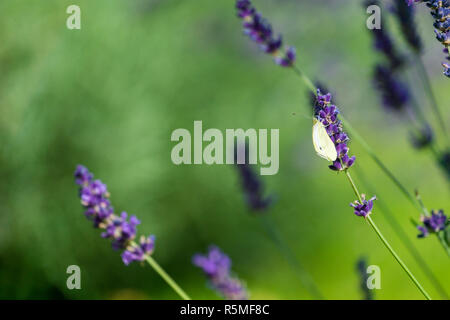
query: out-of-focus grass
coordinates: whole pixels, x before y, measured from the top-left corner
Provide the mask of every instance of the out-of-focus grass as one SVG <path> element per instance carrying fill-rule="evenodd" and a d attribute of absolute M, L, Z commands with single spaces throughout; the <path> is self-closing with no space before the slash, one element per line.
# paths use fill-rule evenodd
<path fill-rule="evenodd" d="M 355 217 L 347 204 L 355 198 L 344 177 L 329 171 L 325 162 L 314 154 L 310 139 L 311 129 L 305 88 L 293 74 L 276 66 L 243 36 L 231 1 L 96 1 L 78 0 L 82 13 L 82 31 L 70 31 L 65 28 L 66 8 L 72 1 L 39 1 L 8 0 L 0 3 L 0 159 L 0 298 L 177 298 L 151 268 L 135 265 L 124 267 L 119 257 L 83 217 L 72 175 L 76 164 L 83 163 L 108 185 L 115 209 L 138 215 L 142 222 L 138 232 L 157 234 L 155 257 L 193 298 L 217 298 L 206 286 L 203 275 L 190 264 L 192 254 L 214 242 L 232 257 L 234 270 L 246 281 L 254 299 L 309 299 L 289 267 L 265 236 L 254 217 L 248 214 L 240 189 L 239 178 L 234 166 L 174 166 L 170 159 L 170 132 L 179 127 L 192 129 L 194 120 L 202 120 L 205 128 L 280 128 L 280 170 L 277 175 L 262 177 L 269 192 L 277 194 L 278 200 L 269 213 L 328 299 L 360 299 L 355 263 L 362 254 L 382 269 L 382 289 L 375 294 L 380 299 L 421 298 L 419 293 L 362 219 Z M 315 75 L 332 88 L 341 109 L 409 189 L 420 188 L 424 200 L 430 208 L 448 208 L 448 187 L 442 174 L 427 154 L 413 151 L 406 140 L 407 132 L 402 121 L 382 111 L 370 83 L 371 69 L 377 58 L 371 49 L 371 40 L 365 26 L 365 11 L 357 1 L 254 1 L 282 34 L 286 41 L 298 48 L 298 61 L 308 74 Z M 352 143 L 351 153 L 357 155 L 357 162 L 395 214 L 449 291 L 448 260 L 434 239 L 415 240 L 416 231 L 409 223 L 409 217 L 417 218 L 417 212 L 379 171 L 357 143 Z M 448 114 L 449 105 L 443 99 L 448 86 L 436 61 L 437 43 L 433 38 L 431 23 L 426 10 L 419 10 L 421 31 L 427 42 L 426 60 L 444 114 Z M 374 217 L 388 238 L 433 296 L 438 296 L 376 208 Z M 72 264 L 80 265 L 82 272 L 82 291 L 66 290 L 66 267 Z"/>

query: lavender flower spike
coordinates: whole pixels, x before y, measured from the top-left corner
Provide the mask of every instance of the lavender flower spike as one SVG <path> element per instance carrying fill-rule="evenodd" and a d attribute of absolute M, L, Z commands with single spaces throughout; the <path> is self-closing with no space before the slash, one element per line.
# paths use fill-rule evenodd
<path fill-rule="evenodd" d="M 273 56 L 276 64 L 285 67 L 292 67 L 296 59 L 296 55 L 295 48 L 291 47 L 285 48 L 284 53 L 281 48 L 283 44 L 281 35 L 275 36 L 273 32 L 272 27 L 253 6 L 250 0 L 237 0 L 236 2 L 237 16 L 243 20 L 244 33 L 260 46 L 261 50 Z"/>
<path fill-rule="evenodd" d="M 410 97 L 408 89 L 405 84 L 399 81 L 393 72 L 392 68 L 388 68 L 381 65 L 376 65 L 374 73 L 374 83 L 380 92 L 381 93 L 383 105 L 389 110 L 397 112 L 404 110 L 404 109 L 409 101 Z"/>
<path fill-rule="evenodd" d="M 444 47 L 444 51 L 447 55 L 447 59 L 450 59 L 448 48 L 450 45 L 450 0 L 406 0 L 407 5 L 411 5 L 416 2 L 422 2 L 426 4 L 430 9 L 431 16 L 436 20 L 433 25 L 435 29 L 436 39 L 441 42 Z M 450 72 L 447 64 L 444 64 L 444 75 L 450 78 Z"/>
<path fill-rule="evenodd" d="M 343 130 L 342 124 L 338 117 L 339 111 L 337 107 L 331 104 L 331 99 L 332 97 L 330 93 L 323 95 L 318 88 L 317 93 L 316 101 L 314 105 L 314 117 L 324 125 L 328 134 L 335 146 L 337 153 L 337 158 L 329 168 L 335 171 L 342 171 L 351 167 L 355 161 L 355 156 L 349 157 L 348 153 L 349 151 L 348 143 L 349 139 L 348 135 Z"/>
<path fill-rule="evenodd" d="M 248 145 L 244 144 L 235 147 L 235 161 L 237 169 L 238 169 L 241 181 L 243 193 L 248 206 L 253 212 L 259 212 L 261 213 L 268 209 L 273 203 L 273 195 L 264 196 L 264 186 L 263 182 L 253 170 L 249 162 Z M 239 157 L 239 153 L 245 154 L 245 162 L 241 164 L 238 159 Z"/>
<path fill-rule="evenodd" d="M 350 203 L 350 206 L 354 208 L 354 211 L 355 215 L 359 216 L 363 216 L 365 218 L 369 216 L 372 212 L 373 206 L 373 201 L 376 200 L 376 196 L 374 196 L 370 199 L 366 201 L 365 196 L 364 194 L 361 195 L 362 201 L 362 203 L 357 200 L 352 203 Z"/>
<path fill-rule="evenodd" d="M 372 34 L 374 41 L 374 46 L 375 50 L 383 54 L 388 62 L 391 69 L 396 70 L 400 69 L 405 64 L 405 60 L 403 56 L 399 54 L 397 49 L 386 27 L 386 22 L 382 21 L 383 28 L 377 29 L 369 30 Z M 365 6 L 374 5 L 380 5 L 378 0 L 370 0 L 365 2 Z"/>
<path fill-rule="evenodd" d="M 195 254 L 192 261 L 194 265 L 200 267 L 204 272 L 208 278 L 211 286 L 227 300 L 248 300 L 248 294 L 244 286 L 239 279 L 236 278 L 231 275 L 231 259 L 217 247 L 211 246 L 207 255 Z"/>
<path fill-rule="evenodd" d="M 394 12 L 399 22 L 404 36 L 410 46 L 418 53 L 422 51 L 423 47 L 422 42 L 418 33 L 416 24 L 414 18 L 414 7 L 410 7 L 410 4 L 402 1 L 394 1 Z"/>
<path fill-rule="evenodd" d="M 421 219 L 423 225 L 416 226 L 420 233 L 417 237 L 422 238 L 428 237 L 427 236 L 432 233 L 438 233 L 443 230 L 445 230 L 448 225 L 450 225 L 450 221 L 442 210 L 437 211 L 432 209 L 431 216 L 422 216 Z"/>
<path fill-rule="evenodd" d="M 142 261 L 153 252 L 154 244 L 154 235 L 147 238 L 141 238 L 139 245 L 135 245 L 133 241 L 136 237 L 137 227 L 141 222 L 134 216 L 128 217 L 127 213 L 123 212 L 119 215 L 114 214 L 114 210 L 109 201 L 109 195 L 106 185 L 99 180 L 93 180 L 93 174 L 84 166 L 78 165 L 74 175 L 76 184 L 80 185 L 80 189 L 79 193 L 82 205 L 85 209 L 85 216 L 93 222 L 95 228 L 105 229 L 101 236 L 104 238 L 111 239 L 113 249 L 118 250 L 123 250 L 122 257 L 123 262 L 127 265 L 134 261 Z"/>

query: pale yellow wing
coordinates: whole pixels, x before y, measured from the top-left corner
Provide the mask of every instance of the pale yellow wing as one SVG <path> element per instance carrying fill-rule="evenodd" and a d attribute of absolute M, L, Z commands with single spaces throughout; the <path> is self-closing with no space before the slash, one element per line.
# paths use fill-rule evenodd
<path fill-rule="evenodd" d="M 321 157 L 329 161 L 335 161 L 337 157 L 337 152 L 334 144 L 331 139 L 328 135 L 325 128 L 321 122 L 314 118 L 313 123 L 314 121 L 312 132 L 312 136 L 314 148 L 317 154 Z"/>

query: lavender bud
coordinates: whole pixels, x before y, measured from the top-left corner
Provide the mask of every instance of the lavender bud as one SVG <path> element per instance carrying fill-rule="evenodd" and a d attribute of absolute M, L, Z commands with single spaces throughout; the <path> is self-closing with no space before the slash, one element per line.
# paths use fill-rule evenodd
<path fill-rule="evenodd" d="M 237 0 L 236 2 L 237 16 L 243 20 L 244 34 L 248 35 L 250 39 L 259 44 L 259 48 L 266 53 L 271 54 L 274 58 L 275 63 L 283 67 L 291 67 L 294 65 L 296 58 L 295 48 L 291 47 L 287 47 L 283 52 L 282 47 L 283 43 L 281 35 L 274 36 L 272 26 L 264 19 L 260 13 L 258 13 L 249 0 Z"/>
<path fill-rule="evenodd" d="M 361 196 L 362 199 L 362 203 L 357 200 L 352 203 L 350 203 L 350 206 L 354 208 L 354 211 L 355 215 L 359 216 L 363 216 L 365 218 L 372 213 L 373 205 L 373 201 L 376 200 L 376 196 L 374 196 L 370 199 L 366 201 L 365 196 L 363 193 Z"/>
<path fill-rule="evenodd" d="M 421 216 L 422 225 L 417 226 L 417 228 L 420 232 L 418 236 L 420 238 L 426 237 L 430 234 L 434 233 L 438 233 L 443 230 L 450 224 L 449 220 L 442 210 L 437 211 L 432 209 L 431 216 Z"/>
<path fill-rule="evenodd" d="M 443 74 L 448 77 L 450 77 L 450 64 L 444 63 L 442 63 L 442 64 L 444 68 L 444 70 Z"/>
<path fill-rule="evenodd" d="M 138 247 L 134 246 L 132 241 L 136 238 L 137 227 L 140 223 L 136 216 L 131 216 L 128 220 L 128 216 L 126 212 L 122 212 L 120 216 L 115 214 L 109 200 L 109 195 L 106 185 L 99 180 L 93 180 L 93 175 L 85 166 L 78 165 L 74 174 L 76 184 L 80 185 L 80 189 L 79 193 L 82 205 L 85 209 L 85 216 L 89 219 L 94 222 L 94 228 L 105 229 L 100 236 L 111 240 L 113 249 L 118 250 L 124 250 L 122 257 L 123 262 L 127 265 L 134 261 L 143 261 L 145 257 L 153 252 L 154 242 L 154 235 L 147 238 L 142 238 Z"/>

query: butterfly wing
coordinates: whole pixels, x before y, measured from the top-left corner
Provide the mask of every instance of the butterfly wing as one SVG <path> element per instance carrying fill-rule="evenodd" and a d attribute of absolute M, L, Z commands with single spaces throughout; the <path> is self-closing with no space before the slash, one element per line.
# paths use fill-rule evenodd
<path fill-rule="evenodd" d="M 312 136 L 314 148 L 317 154 L 321 157 L 329 161 L 335 161 L 337 157 L 337 152 L 334 144 L 331 139 L 328 135 L 325 128 L 321 122 L 315 119 L 314 118 L 314 123 L 312 131 Z"/>

